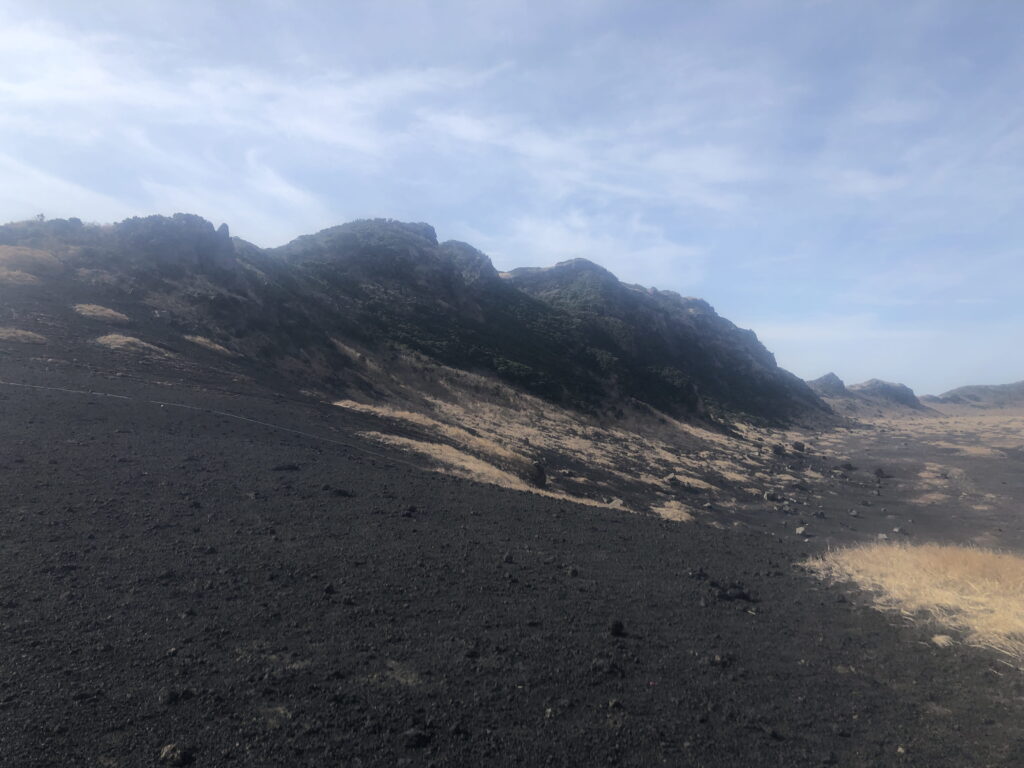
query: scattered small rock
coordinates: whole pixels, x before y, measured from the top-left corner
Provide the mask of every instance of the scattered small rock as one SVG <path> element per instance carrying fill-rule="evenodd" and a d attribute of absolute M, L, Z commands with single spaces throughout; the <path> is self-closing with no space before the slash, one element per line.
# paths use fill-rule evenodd
<path fill-rule="evenodd" d="M 771 449 L 773 454 L 777 456 L 782 456 L 786 454 L 786 450 L 784 446 L 780 444 L 774 444 Z"/>
<path fill-rule="evenodd" d="M 177 702 L 179 697 L 177 692 L 167 687 L 159 689 L 157 697 L 158 703 L 162 706 L 169 706 Z"/>
<path fill-rule="evenodd" d="M 189 765 L 193 759 L 192 751 L 187 748 L 175 743 L 171 743 L 164 746 L 160 751 L 159 758 L 160 762 L 173 766 L 184 766 Z"/>
<path fill-rule="evenodd" d="M 791 443 L 794 450 L 800 452 L 804 452 L 806 447 L 802 441 L 795 441 Z"/>
<path fill-rule="evenodd" d="M 880 541 L 887 541 L 888 539 L 889 538 L 887 534 L 883 533 L 879 533 L 876 538 Z"/>
<path fill-rule="evenodd" d="M 536 487 L 541 488 L 546 487 L 547 481 L 547 474 L 544 466 L 540 461 L 536 461 L 532 464 L 527 480 Z"/>
<path fill-rule="evenodd" d="M 756 598 L 749 593 L 741 583 L 733 583 L 726 587 L 718 587 L 715 593 L 716 598 L 723 601 L 734 601 L 739 600 L 749 602 L 757 602 Z"/>
<path fill-rule="evenodd" d="M 626 636 L 626 631 L 622 621 L 616 619 L 611 622 L 609 626 L 609 634 L 614 637 L 622 637 Z"/>
<path fill-rule="evenodd" d="M 414 727 L 404 732 L 402 736 L 404 746 L 409 749 L 420 749 L 428 746 L 431 741 L 431 735 L 423 729 Z"/>
<path fill-rule="evenodd" d="M 279 472 L 284 471 L 299 471 L 301 467 L 297 464 L 293 463 L 283 463 L 275 466 L 271 468 L 271 471 Z"/>

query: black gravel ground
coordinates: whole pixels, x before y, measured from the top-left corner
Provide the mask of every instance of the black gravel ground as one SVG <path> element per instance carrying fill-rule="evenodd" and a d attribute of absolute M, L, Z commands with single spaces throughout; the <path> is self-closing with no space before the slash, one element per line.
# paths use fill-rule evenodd
<path fill-rule="evenodd" d="M 871 611 L 864 598 L 821 586 L 796 566 L 815 546 L 742 530 L 722 530 L 573 505 L 424 472 L 353 435 L 366 425 L 352 414 L 277 398 L 236 380 L 176 380 L 170 371 L 132 369 L 121 377 L 102 373 L 107 363 L 63 365 L 8 350 L 0 361 L 0 560 L 0 764 L 7 766 L 373 766 L 377 765 L 964 766 L 1024 766 L 1024 676 L 983 651 L 932 646 L 929 631 Z M 131 399 L 87 394 L 92 389 Z"/>

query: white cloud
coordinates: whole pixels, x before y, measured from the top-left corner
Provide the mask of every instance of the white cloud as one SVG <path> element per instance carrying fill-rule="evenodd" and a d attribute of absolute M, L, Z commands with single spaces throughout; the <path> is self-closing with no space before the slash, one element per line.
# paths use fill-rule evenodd
<path fill-rule="evenodd" d="M 584 258 L 611 269 L 624 282 L 664 288 L 669 287 L 681 290 L 698 285 L 704 275 L 705 257 L 699 249 L 670 241 L 661 230 L 636 220 L 599 220 L 575 209 L 557 217 L 521 217 L 515 220 L 509 229 L 491 242 L 488 251 L 500 270 L 521 266 L 548 266 L 558 262 L 576 258 Z"/>
<path fill-rule="evenodd" d="M 4 221 L 23 220 L 41 213 L 51 218 L 75 216 L 103 222 L 118 220 L 137 213 L 138 209 L 97 191 L 31 166 L 6 155 L 0 154 L 0 178 L 4 179 L 0 187 L 0 208 Z"/>

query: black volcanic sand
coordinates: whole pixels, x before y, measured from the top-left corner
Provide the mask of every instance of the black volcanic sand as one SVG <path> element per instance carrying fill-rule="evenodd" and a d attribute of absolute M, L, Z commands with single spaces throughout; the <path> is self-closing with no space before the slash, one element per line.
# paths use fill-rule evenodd
<path fill-rule="evenodd" d="M 0 385 L 0 649 L 0 764 L 12 766 L 361 766 L 379 765 L 1016 766 L 1024 764 L 1024 677 L 988 653 L 961 647 L 939 649 L 927 641 L 934 628 L 914 627 L 870 610 L 863 598 L 821 586 L 795 566 L 815 545 L 752 532 L 667 522 L 469 483 L 419 470 L 350 434 L 364 425 L 351 413 L 271 397 L 236 381 L 189 388 L 154 370 L 147 384 L 134 369 L 121 379 L 8 354 L 0 359 L 0 380 L 128 395 L 128 399 Z M 202 410 L 217 409 L 310 433 L 312 438 Z M 201 410 L 156 405 L 149 400 L 188 404 Z"/>

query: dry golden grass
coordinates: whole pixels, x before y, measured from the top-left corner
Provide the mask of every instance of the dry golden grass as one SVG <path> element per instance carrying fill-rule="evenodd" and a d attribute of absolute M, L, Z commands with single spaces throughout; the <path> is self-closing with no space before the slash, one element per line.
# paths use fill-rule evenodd
<path fill-rule="evenodd" d="M 72 307 L 76 313 L 87 318 L 120 323 L 124 323 L 129 321 L 129 317 L 124 314 L 103 306 L 92 304 L 77 304 Z"/>
<path fill-rule="evenodd" d="M 120 351 L 138 353 L 152 354 L 162 356 L 168 356 L 167 352 L 155 346 L 145 342 L 137 338 L 127 336 L 120 334 L 109 334 L 96 339 L 97 343 L 106 347 Z"/>
<path fill-rule="evenodd" d="M 1017 665 L 1024 664 L 1024 557 L 981 548 L 931 544 L 879 543 L 833 551 L 807 565 L 822 578 L 835 582 L 852 582 L 874 594 L 876 604 L 880 609 L 897 611 L 909 617 L 924 615 L 947 627 L 963 633 L 968 644 L 994 649 L 1011 657 Z M 949 641 L 932 639 L 938 646 Z"/>
<path fill-rule="evenodd" d="M 586 505 L 608 508 L 625 509 L 621 501 L 606 503 L 583 497 L 573 496 L 535 487 L 514 474 L 503 470 L 475 456 L 457 449 L 449 445 L 418 440 L 371 431 L 359 433 L 363 436 L 428 457 L 439 465 L 435 470 L 475 481 Z"/>
<path fill-rule="evenodd" d="M 652 507 L 652 511 L 665 519 L 681 522 L 691 522 L 696 518 L 683 506 L 681 502 L 673 500 L 656 507 Z"/>
<path fill-rule="evenodd" d="M 497 458 L 516 463 L 525 463 L 519 455 L 505 448 L 496 442 L 474 435 L 462 428 L 442 422 L 425 414 L 398 409 L 388 406 L 360 403 L 350 400 L 334 401 L 335 406 L 362 413 L 367 413 L 425 428 L 442 435 L 467 448 L 481 452 Z"/>
<path fill-rule="evenodd" d="M 192 343 L 223 355 L 232 357 L 237 356 L 232 351 L 206 337 L 195 335 L 187 335 L 183 337 Z"/>
<path fill-rule="evenodd" d="M 12 285 L 28 285 L 38 283 L 39 279 L 35 276 L 23 271 L 9 269 L 0 265 L 0 283 Z"/>
<path fill-rule="evenodd" d="M 54 267 L 60 265 L 61 261 L 50 252 L 19 246 L 14 246 L 0 245 L 0 265 L 17 268 L 28 269 L 35 267 Z"/>
<path fill-rule="evenodd" d="M 45 344 L 48 340 L 43 336 L 33 332 L 7 327 L 0 327 L 0 341 L 8 341 L 37 344 Z"/>

